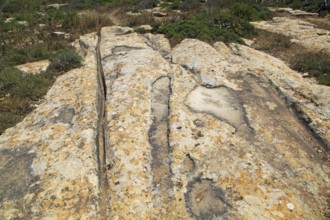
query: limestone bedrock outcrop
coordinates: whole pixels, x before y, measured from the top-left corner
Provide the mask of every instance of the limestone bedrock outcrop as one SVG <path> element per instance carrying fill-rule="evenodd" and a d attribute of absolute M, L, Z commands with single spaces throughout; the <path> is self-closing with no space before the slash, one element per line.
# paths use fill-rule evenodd
<path fill-rule="evenodd" d="M 299 44 L 314 52 L 322 52 L 326 53 L 330 55 L 330 31 L 322 29 L 316 28 L 315 25 L 309 22 L 301 20 L 296 18 L 280 17 L 274 17 L 272 20 L 268 21 L 251 22 L 252 25 L 259 29 L 262 29 L 268 31 L 277 33 L 282 34 L 291 38 L 291 42 Z"/>
<path fill-rule="evenodd" d="M 59 78 L 36 110 L 14 127 L 6 130 L 0 139 L 0 219 L 239 219 L 324 219 L 329 193 L 329 165 L 326 156 L 330 141 L 330 91 L 328 87 L 308 83 L 296 72 L 287 67 L 284 62 L 248 47 L 236 44 L 226 45 L 220 42 L 210 45 L 199 40 L 187 39 L 172 49 L 163 35 L 137 34 L 131 28 L 114 26 L 103 28 L 100 33 L 83 36 L 76 45 L 85 57 L 84 67 L 68 72 Z"/>
<path fill-rule="evenodd" d="M 25 73 L 30 73 L 28 74 L 36 75 L 41 73 L 47 71 L 48 68 L 50 64 L 50 61 L 48 60 L 42 60 L 40 61 L 39 61 L 23 64 L 15 66 L 16 68 Z"/>

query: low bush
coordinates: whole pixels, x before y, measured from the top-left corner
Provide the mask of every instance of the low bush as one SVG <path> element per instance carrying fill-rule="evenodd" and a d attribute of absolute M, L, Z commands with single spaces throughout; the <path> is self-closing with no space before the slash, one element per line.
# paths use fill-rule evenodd
<path fill-rule="evenodd" d="M 56 55 L 51 59 L 51 63 L 49 67 L 50 71 L 65 72 L 71 69 L 79 67 L 81 63 L 81 58 L 74 50 L 70 49 L 63 49 L 56 53 Z"/>
<path fill-rule="evenodd" d="M 240 18 L 247 21 L 251 21 L 266 20 L 271 18 L 272 17 L 271 13 L 268 9 L 264 8 L 259 5 L 251 6 L 247 4 L 243 3 L 236 3 L 230 8 L 230 12 L 232 15 L 232 16 Z"/>
<path fill-rule="evenodd" d="M 223 13 L 208 20 L 203 19 L 199 17 L 195 17 L 191 19 L 173 22 L 169 22 L 159 27 L 156 31 L 163 34 L 168 38 L 169 38 L 172 44 L 175 44 L 181 41 L 185 38 L 194 38 L 209 42 L 221 41 L 226 42 L 233 42 L 242 43 L 241 37 L 251 37 L 256 34 L 255 29 L 248 22 L 236 17 L 231 16 L 230 14 Z"/>

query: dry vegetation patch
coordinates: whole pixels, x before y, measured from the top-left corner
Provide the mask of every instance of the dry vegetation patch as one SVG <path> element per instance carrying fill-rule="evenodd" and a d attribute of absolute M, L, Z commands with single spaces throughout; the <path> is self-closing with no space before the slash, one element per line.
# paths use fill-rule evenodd
<path fill-rule="evenodd" d="M 253 46 L 256 49 L 261 50 L 288 63 L 291 68 L 301 73 L 305 77 L 315 77 L 320 84 L 330 86 L 330 55 L 322 52 L 317 52 L 311 51 L 300 45 L 290 41 L 290 38 L 280 34 L 269 32 L 270 31 L 259 30 L 259 33 Z"/>

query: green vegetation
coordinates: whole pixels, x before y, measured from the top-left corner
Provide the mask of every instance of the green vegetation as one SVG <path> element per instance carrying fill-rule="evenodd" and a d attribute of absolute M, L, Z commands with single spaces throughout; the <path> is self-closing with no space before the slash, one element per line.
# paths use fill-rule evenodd
<path fill-rule="evenodd" d="M 0 73 L 0 103 L 1 101 L 0 110 L 0 134 L 7 128 L 12 126 L 19 122 L 28 113 L 33 109 L 31 103 L 35 102 L 43 96 L 45 95 L 52 82 L 52 81 L 44 76 L 46 75 L 29 75 L 25 74 L 18 70 L 12 67 L 6 67 L 2 66 Z"/>
<path fill-rule="evenodd" d="M 270 11 L 264 8 L 259 5 L 255 5 L 251 6 L 247 4 L 243 3 L 235 3 L 230 9 L 230 13 L 233 17 L 237 17 L 244 20 L 249 21 L 268 20 L 272 18 L 272 15 Z"/>
<path fill-rule="evenodd" d="M 53 9 L 47 9 L 45 5 L 53 2 L 38 0 L 7 0 L 1 2 L 0 7 L 0 80 L 0 134 L 7 128 L 14 125 L 33 109 L 33 104 L 45 95 L 57 76 L 73 68 L 79 67 L 81 58 L 69 45 L 69 41 L 80 34 L 89 32 L 100 28 L 106 20 L 102 19 L 100 15 L 89 13 L 82 17 L 78 15 L 76 11 L 61 10 Z M 45 59 L 51 60 L 51 64 L 47 72 L 37 75 L 25 74 L 13 67 L 16 65 Z M 69 39 L 54 38 L 50 33 L 55 31 L 63 31 L 71 33 Z M 41 29 L 38 24 L 44 24 Z M 7 17 L 11 19 L 6 21 Z"/>
<path fill-rule="evenodd" d="M 221 41 L 226 42 L 235 42 L 242 43 L 241 37 L 250 37 L 254 36 L 255 32 L 253 27 L 247 22 L 243 20 L 226 14 L 222 14 L 217 17 L 213 18 L 212 20 L 208 21 L 199 17 L 195 17 L 191 19 L 187 20 L 171 22 L 165 24 L 157 29 L 157 32 L 165 34 L 166 37 L 170 39 L 173 44 L 177 43 L 181 41 L 185 38 L 194 38 L 209 42 Z"/>
<path fill-rule="evenodd" d="M 39 45 L 29 47 L 21 48 L 11 51 L 10 56 L 6 59 L 2 57 L 0 61 L 0 134 L 7 128 L 14 125 L 33 109 L 31 104 L 37 101 L 46 94 L 46 93 L 56 77 L 66 71 L 80 66 L 80 57 L 73 49 L 65 49 L 52 53 L 47 52 L 43 47 Z M 16 64 L 28 62 L 45 58 L 50 59 L 51 63 L 47 72 L 37 75 L 26 74 L 8 64 Z"/>
<path fill-rule="evenodd" d="M 231 7 L 223 9 L 221 8 L 216 8 L 208 6 L 199 12 L 199 15 L 185 20 L 181 20 L 172 22 L 168 22 L 161 26 L 155 29 L 156 32 L 165 34 L 166 37 L 169 38 L 172 44 L 176 44 L 185 38 L 194 38 L 209 42 L 221 41 L 226 42 L 234 42 L 243 43 L 240 37 L 249 38 L 256 36 L 256 32 L 252 25 L 249 24 L 249 21 L 253 21 L 271 18 L 271 13 L 267 10 L 261 7 L 255 7 L 242 3 L 231 4 Z"/>
<path fill-rule="evenodd" d="M 70 49 L 65 49 L 58 51 L 56 55 L 51 59 L 51 63 L 50 67 L 49 67 L 51 71 L 64 72 L 65 72 L 71 69 L 76 68 L 80 66 L 81 58 L 74 50 Z"/>

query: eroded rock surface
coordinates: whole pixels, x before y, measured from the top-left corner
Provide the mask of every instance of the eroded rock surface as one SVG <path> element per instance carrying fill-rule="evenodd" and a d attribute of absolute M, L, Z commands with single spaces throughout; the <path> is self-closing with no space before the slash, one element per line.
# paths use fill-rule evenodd
<path fill-rule="evenodd" d="M 275 17 L 270 21 L 251 22 L 256 28 L 265 30 L 277 33 L 282 34 L 291 38 L 291 41 L 299 44 L 314 52 L 319 52 L 321 51 L 330 54 L 330 31 L 316 28 L 315 25 L 309 22 L 298 19 L 283 17 Z"/>
<path fill-rule="evenodd" d="M 14 127 L 6 130 L 0 138 L 0 162 L 1 166 L 0 199 L 0 219 L 98 219 L 100 215 L 98 201 L 99 197 L 97 155 L 97 148 L 95 140 L 97 133 L 95 129 L 98 121 L 97 115 L 98 109 L 98 89 L 94 48 L 87 48 L 84 67 L 73 70 L 58 78 L 56 82 L 37 109 L 29 115 L 20 123 Z M 96 36 L 88 40 L 95 45 Z"/>
<path fill-rule="evenodd" d="M 197 40 L 187 39 L 172 49 L 162 35 L 140 35 L 125 27 L 114 26 L 103 28 L 98 38 L 94 33 L 81 38 L 79 47 L 85 56 L 85 65 L 60 77 L 45 98 L 44 102 L 22 122 L 5 132 L 0 138 L 0 178 L 6 180 L 0 182 L 0 218 L 9 219 L 21 218 L 44 219 L 206 219 L 325 219 L 329 189 L 329 166 L 326 152 L 330 142 L 329 127 L 330 87 L 310 84 L 280 60 L 242 45 L 217 43 L 213 46 Z"/>

